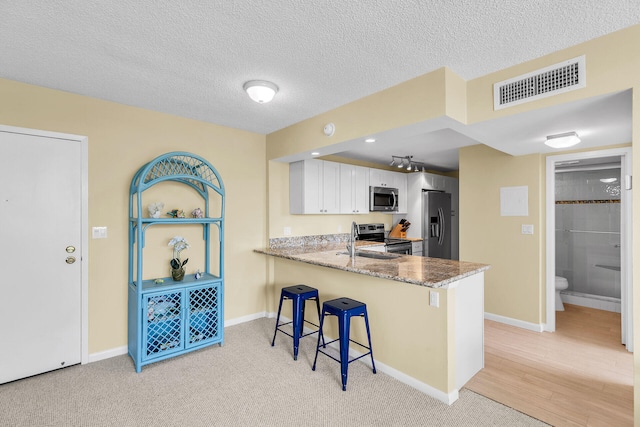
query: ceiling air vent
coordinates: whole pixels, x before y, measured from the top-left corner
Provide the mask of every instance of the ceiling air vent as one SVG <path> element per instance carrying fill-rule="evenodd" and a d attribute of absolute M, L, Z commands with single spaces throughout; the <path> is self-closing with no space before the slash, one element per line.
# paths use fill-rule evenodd
<path fill-rule="evenodd" d="M 494 84 L 494 110 L 497 110 L 543 98 L 585 87 L 586 82 L 585 55 L 523 75 Z"/>

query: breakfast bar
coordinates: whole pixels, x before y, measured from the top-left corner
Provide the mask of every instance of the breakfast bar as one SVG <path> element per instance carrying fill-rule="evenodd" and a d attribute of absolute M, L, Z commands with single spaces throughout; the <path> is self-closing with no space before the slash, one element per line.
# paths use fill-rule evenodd
<path fill-rule="evenodd" d="M 305 284 L 318 289 L 321 301 L 344 297 L 348 297 L 367 304 L 375 359 L 378 369 L 448 404 L 457 400 L 460 388 L 484 366 L 484 273 L 490 266 L 478 263 L 378 252 L 367 250 L 371 243 L 358 241 L 354 258 L 347 253 L 344 240 L 292 239 L 272 239 L 269 248 L 255 250 L 271 257 L 269 264 L 270 273 L 269 298 L 274 309 L 281 288 L 297 284 Z M 356 339 L 365 337 L 363 325 L 353 324 L 351 333 Z M 324 332 L 329 335 L 337 329 L 331 324 Z M 313 310 L 309 310 L 307 316 L 315 323 Z"/>

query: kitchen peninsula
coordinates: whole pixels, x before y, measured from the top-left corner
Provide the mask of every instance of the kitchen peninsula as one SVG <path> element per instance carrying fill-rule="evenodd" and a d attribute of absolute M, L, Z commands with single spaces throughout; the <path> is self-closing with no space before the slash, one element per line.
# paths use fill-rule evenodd
<path fill-rule="evenodd" d="M 301 283 L 317 288 L 322 302 L 343 296 L 367 303 L 376 366 L 382 371 L 448 404 L 457 400 L 459 389 L 484 366 L 484 273 L 490 266 L 477 263 L 366 251 L 367 242 L 357 241 L 356 250 L 361 254 L 351 258 L 346 251 L 344 235 L 333 235 L 271 239 L 269 248 L 255 251 L 272 257 L 269 266 L 272 278 L 269 289 L 273 312 L 281 288 Z M 353 321 L 351 333 L 358 342 L 365 338 L 363 325 Z M 324 332 L 329 335 L 337 330 L 336 325 L 329 323 Z M 307 319 L 315 323 L 314 310 L 307 310 Z"/>

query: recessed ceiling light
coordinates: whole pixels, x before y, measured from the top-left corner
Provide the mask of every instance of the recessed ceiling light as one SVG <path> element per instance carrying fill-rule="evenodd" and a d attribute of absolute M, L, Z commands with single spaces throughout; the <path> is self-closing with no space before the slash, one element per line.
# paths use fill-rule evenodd
<path fill-rule="evenodd" d="M 312 152 L 311 155 L 316 156 L 321 154 L 318 152 Z"/>
<path fill-rule="evenodd" d="M 367 138 L 369 139 L 365 139 L 366 144 L 367 143 L 371 143 L 375 142 L 375 139 L 373 138 Z"/>

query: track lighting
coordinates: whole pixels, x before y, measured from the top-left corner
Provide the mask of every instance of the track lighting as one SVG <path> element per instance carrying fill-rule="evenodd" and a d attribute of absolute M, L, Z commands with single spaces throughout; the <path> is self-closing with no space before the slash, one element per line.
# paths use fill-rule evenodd
<path fill-rule="evenodd" d="M 425 173 L 425 166 L 423 162 L 417 162 L 413 160 L 413 156 L 409 155 L 410 156 L 397 156 L 393 155 L 392 160 L 389 166 L 396 166 L 400 169 L 404 168 L 408 171 L 418 172 L 421 170 Z"/>

